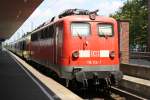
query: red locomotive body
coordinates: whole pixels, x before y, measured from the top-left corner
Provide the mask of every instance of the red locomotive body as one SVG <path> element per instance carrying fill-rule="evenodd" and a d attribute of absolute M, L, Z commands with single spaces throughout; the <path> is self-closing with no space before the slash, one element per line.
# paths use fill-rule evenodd
<path fill-rule="evenodd" d="M 119 60 L 118 37 L 118 32 L 117 23 L 115 19 L 111 18 L 93 15 L 92 16 L 89 12 L 89 15 L 73 15 L 65 16 L 55 21 L 45 24 L 39 28 L 30 33 L 31 39 L 29 49 L 30 54 L 28 55 L 28 59 L 32 60 L 47 67 L 51 69 L 59 75 L 59 77 L 68 80 L 76 79 L 76 80 L 84 83 L 86 81 L 90 79 L 94 79 L 99 80 L 103 79 L 110 80 L 112 84 L 117 82 L 122 79 L 122 74 L 120 70 L 119 69 Z"/>
<path fill-rule="evenodd" d="M 119 61 L 118 40 L 117 22 L 114 19 L 105 17 L 97 16 L 96 16 L 95 20 L 91 20 L 86 14 L 86 16 L 80 15 L 72 15 L 74 16 L 70 16 L 64 17 L 62 18 L 57 21 L 47 25 L 37 30 L 31 34 L 31 59 L 54 70 L 61 78 L 69 79 L 70 80 L 74 78 L 75 78 L 79 81 L 82 81 L 84 79 L 91 79 L 96 76 L 96 77 L 101 78 L 107 78 L 111 76 L 112 75 L 114 75 L 114 77 L 120 77 L 117 75 L 121 75 L 119 68 Z M 118 79 L 119 80 L 122 78 Z"/>
<path fill-rule="evenodd" d="M 83 78 L 84 74 L 90 74 L 90 75 L 86 75 L 86 79 L 89 76 L 91 76 L 88 78 L 93 78 L 94 74 L 98 75 L 98 77 L 106 78 L 104 77 L 108 75 L 108 74 L 115 71 L 119 71 L 119 60 L 118 41 L 117 23 L 114 19 L 110 18 L 97 16 L 95 20 L 91 20 L 88 16 L 69 16 L 65 18 L 64 19 L 64 24 L 63 53 L 64 57 L 58 57 L 62 58 L 62 62 L 61 62 L 63 66 L 62 71 L 65 75 L 66 73 L 70 73 L 70 75 L 66 75 L 68 78 L 68 76 L 72 75 L 73 71 L 77 69 L 79 71 L 76 75 L 80 74 Z M 107 74 L 107 75 L 103 75 L 106 74 Z"/>

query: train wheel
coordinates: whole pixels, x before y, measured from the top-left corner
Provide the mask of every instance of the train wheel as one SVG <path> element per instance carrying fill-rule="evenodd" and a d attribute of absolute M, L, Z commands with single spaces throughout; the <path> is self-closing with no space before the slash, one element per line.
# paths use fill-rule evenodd
<path fill-rule="evenodd" d="M 111 93 L 111 82 L 109 78 L 105 78 L 107 79 L 101 79 L 100 81 L 99 88 L 100 92 L 106 94 L 106 95 L 110 95 Z"/>

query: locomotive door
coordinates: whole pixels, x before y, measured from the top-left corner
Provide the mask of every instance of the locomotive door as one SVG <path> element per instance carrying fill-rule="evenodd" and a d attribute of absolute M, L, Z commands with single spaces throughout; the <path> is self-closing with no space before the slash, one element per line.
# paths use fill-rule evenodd
<path fill-rule="evenodd" d="M 57 59 L 58 61 L 58 38 L 59 28 L 56 24 L 55 28 L 56 27 L 55 40 L 54 55 L 55 53 L 54 58 L 54 64 L 57 64 L 58 63 Z"/>
<path fill-rule="evenodd" d="M 60 62 L 62 51 L 62 47 L 63 39 L 62 41 L 63 33 L 63 29 L 62 25 L 64 24 L 60 23 L 56 25 L 55 38 L 55 45 L 54 50 L 55 54 L 54 52 L 55 56 L 54 59 L 54 63 L 57 64 Z"/>

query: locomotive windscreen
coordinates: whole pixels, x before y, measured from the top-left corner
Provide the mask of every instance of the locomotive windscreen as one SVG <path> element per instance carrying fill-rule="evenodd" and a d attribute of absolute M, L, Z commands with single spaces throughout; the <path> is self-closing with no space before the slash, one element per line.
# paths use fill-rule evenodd
<path fill-rule="evenodd" d="M 88 23 L 84 23 L 76 22 L 77 23 L 72 23 L 71 26 L 71 31 L 73 36 L 78 36 L 78 35 L 82 36 L 86 36 L 90 34 L 90 25 Z"/>
<path fill-rule="evenodd" d="M 113 35 L 113 29 L 111 24 L 99 24 L 98 27 L 99 35 L 102 36 L 106 36 L 104 35 L 111 36 Z"/>

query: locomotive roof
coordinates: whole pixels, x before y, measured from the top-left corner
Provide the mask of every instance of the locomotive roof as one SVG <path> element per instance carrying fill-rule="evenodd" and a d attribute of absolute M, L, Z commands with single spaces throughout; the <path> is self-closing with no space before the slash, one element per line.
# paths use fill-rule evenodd
<path fill-rule="evenodd" d="M 54 23 L 58 22 L 62 20 L 66 20 L 70 21 L 68 20 L 73 21 L 89 21 L 93 20 L 93 21 L 97 21 L 101 20 L 102 21 L 107 21 L 105 22 L 109 21 L 112 22 L 112 19 L 111 19 L 107 17 L 98 16 L 97 12 L 100 10 L 91 11 L 82 9 L 68 9 L 62 12 L 62 13 L 57 16 L 59 19 L 55 20 L 56 18 L 55 16 L 51 18 L 53 19 L 49 20 L 51 21 L 45 22 L 41 25 L 31 32 L 32 33 L 33 33 L 46 27 L 47 26 L 48 26 Z M 94 14 L 94 19 L 90 16 L 92 15 L 93 16 Z"/>
<path fill-rule="evenodd" d="M 117 21 L 113 18 L 104 16 L 96 16 L 95 20 L 91 20 L 89 17 L 89 15 L 70 15 L 72 16 L 67 16 L 62 18 L 62 20 L 73 21 L 91 21 L 95 22 L 93 21 L 107 22 L 112 22 Z"/>
<path fill-rule="evenodd" d="M 96 21 L 95 22 L 101 21 L 100 22 L 108 23 L 112 23 L 117 21 L 113 18 L 104 16 L 96 16 L 95 20 L 91 20 L 89 17 L 89 15 L 68 15 L 70 16 L 66 16 L 53 21 L 46 22 L 41 25 L 36 29 L 31 32 L 31 34 L 32 34 L 45 28 L 53 24 L 63 21 L 68 21 L 72 22 L 75 21 L 79 21 L 81 22 L 84 21 L 82 22 L 87 21 L 94 21 L 92 22 Z"/>

